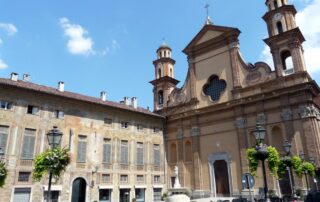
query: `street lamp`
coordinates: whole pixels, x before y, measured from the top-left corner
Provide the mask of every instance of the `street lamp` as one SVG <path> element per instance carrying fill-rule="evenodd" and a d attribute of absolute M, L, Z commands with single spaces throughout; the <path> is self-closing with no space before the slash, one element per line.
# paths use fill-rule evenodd
<path fill-rule="evenodd" d="M 319 189 L 318 188 L 318 183 L 316 182 L 318 182 L 316 178 L 317 177 L 313 177 L 313 181 L 315 185 L 317 193 Z M 314 157 L 311 156 L 309 159 L 310 163 L 312 163 L 316 168 L 316 163 Z"/>
<path fill-rule="evenodd" d="M 257 153 L 257 157 L 262 163 L 263 174 L 264 182 L 264 200 L 269 202 L 267 192 L 268 194 L 268 188 L 266 176 L 265 161 L 266 160 L 268 156 L 267 145 L 265 144 L 264 143 L 266 133 L 266 129 L 264 129 L 261 125 L 257 123 L 255 129 L 252 131 L 255 137 L 257 144 L 256 149 Z"/>
<path fill-rule="evenodd" d="M 292 191 L 292 195 L 293 199 L 297 199 L 296 193 L 295 190 L 295 186 L 293 174 L 292 170 L 291 155 L 291 151 L 290 151 L 292 146 L 290 142 L 287 140 L 286 139 L 283 145 L 283 146 L 285 153 L 284 161 L 287 167 L 287 169 L 289 176 L 290 183 Z"/>
<path fill-rule="evenodd" d="M 3 155 L 4 157 L 4 152 L 2 147 L 0 147 L 0 160 L 1 162 Z"/>
<path fill-rule="evenodd" d="M 53 149 L 59 145 L 60 145 L 61 140 L 63 133 L 56 127 L 58 126 L 53 126 L 53 129 L 49 130 L 49 132 L 47 134 L 48 143 L 51 147 L 51 149 Z M 52 176 L 52 172 L 50 169 L 49 174 L 48 192 L 47 195 L 47 202 L 51 202 L 51 186 Z"/>
<path fill-rule="evenodd" d="M 305 170 L 303 170 L 303 173 L 305 177 L 306 181 L 307 189 L 307 193 L 309 190 L 309 184 L 307 175 L 307 171 Z M 299 154 L 300 159 L 301 157 L 301 159 L 303 163 L 305 159 L 305 155 L 303 151 L 300 151 Z"/>

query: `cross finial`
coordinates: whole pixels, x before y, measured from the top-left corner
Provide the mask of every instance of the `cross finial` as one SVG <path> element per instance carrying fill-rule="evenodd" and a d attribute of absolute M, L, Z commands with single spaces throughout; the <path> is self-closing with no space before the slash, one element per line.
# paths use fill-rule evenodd
<path fill-rule="evenodd" d="M 208 4 L 206 4 L 205 7 L 207 13 L 206 20 L 205 24 L 208 25 L 212 24 L 211 19 L 209 15 L 209 9 L 210 5 Z"/>

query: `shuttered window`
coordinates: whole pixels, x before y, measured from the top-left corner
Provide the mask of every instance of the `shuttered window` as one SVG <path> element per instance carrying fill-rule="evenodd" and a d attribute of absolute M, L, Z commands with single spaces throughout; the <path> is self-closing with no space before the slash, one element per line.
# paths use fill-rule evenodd
<path fill-rule="evenodd" d="M 143 143 L 139 142 L 137 142 L 136 149 L 136 161 L 137 165 L 143 165 L 144 163 L 144 152 Z"/>
<path fill-rule="evenodd" d="M 7 126 L 0 126 L 0 147 L 4 155 L 6 151 L 7 139 L 8 141 L 8 135 L 9 127 Z"/>
<path fill-rule="evenodd" d="M 156 166 L 160 166 L 160 146 L 158 144 L 154 144 L 156 145 L 153 145 L 154 159 L 154 165 Z"/>
<path fill-rule="evenodd" d="M 34 155 L 35 140 L 36 136 L 36 130 L 32 129 L 25 129 L 23 141 L 21 156 L 21 160 L 22 159 L 28 160 L 33 159 Z"/>
<path fill-rule="evenodd" d="M 110 164 L 111 162 L 111 140 L 109 139 L 104 139 L 103 150 L 103 163 L 105 163 Z"/>
<path fill-rule="evenodd" d="M 85 136 L 79 135 L 78 140 L 77 158 L 77 162 L 80 163 L 85 163 L 86 161 L 86 155 L 87 141 L 87 137 Z"/>
<path fill-rule="evenodd" d="M 124 165 L 128 165 L 128 150 L 129 152 L 128 147 L 128 141 L 121 141 L 121 156 L 120 163 Z"/>

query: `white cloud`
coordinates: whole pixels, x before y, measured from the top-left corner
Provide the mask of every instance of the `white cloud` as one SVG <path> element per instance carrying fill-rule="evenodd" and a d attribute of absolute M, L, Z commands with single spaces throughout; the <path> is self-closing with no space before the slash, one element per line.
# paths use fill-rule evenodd
<path fill-rule="evenodd" d="M 4 23 L 0 22 L 0 29 L 4 30 L 9 35 L 13 35 L 18 32 L 17 28 L 15 27 L 16 26 L 10 23 Z"/>
<path fill-rule="evenodd" d="M 80 25 L 70 23 L 69 19 L 65 18 L 61 18 L 59 22 L 59 25 L 63 28 L 64 32 L 64 33 L 69 39 L 67 45 L 68 50 L 71 54 L 80 55 L 87 55 L 94 54 L 93 47 L 94 42 L 91 38 L 86 36 L 87 34 L 88 36 L 88 31 Z"/>
<path fill-rule="evenodd" d="M 0 70 L 3 69 L 9 68 L 8 67 L 8 66 L 1 58 L 0 61 Z"/>
<path fill-rule="evenodd" d="M 306 41 L 307 42 L 303 43 L 305 59 L 307 67 L 307 70 L 311 73 L 320 72 L 320 58 L 319 60 L 320 52 L 320 28 L 319 24 L 320 20 L 320 0 L 298 0 L 304 3 L 308 3 L 305 8 L 298 12 L 296 16 L 297 25 L 298 25 L 305 37 Z M 272 58 L 269 47 L 266 46 L 263 51 L 261 55 L 261 59 L 266 62 L 271 66 L 273 66 Z"/>

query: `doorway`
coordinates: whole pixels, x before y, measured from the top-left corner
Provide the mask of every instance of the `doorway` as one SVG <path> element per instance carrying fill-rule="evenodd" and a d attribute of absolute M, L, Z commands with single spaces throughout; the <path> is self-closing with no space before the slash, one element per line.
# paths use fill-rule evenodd
<path fill-rule="evenodd" d="M 120 202 L 130 202 L 130 189 L 120 189 Z"/>
<path fill-rule="evenodd" d="M 214 170 L 216 186 L 216 190 L 217 196 L 229 197 L 230 195 L 229 177 L 228 170 L 228 166 L 226 161 L 224 160 L 218 160 L 213 164 L 214 166 Z"/>
<path fill-rule="evenodd" d="M 72 197 L 71 202 L 85 202 L 86 200 L 86 181 L 82 178 L 76 178 L 78 179 L 74 180 L 72 187 Z"/>

